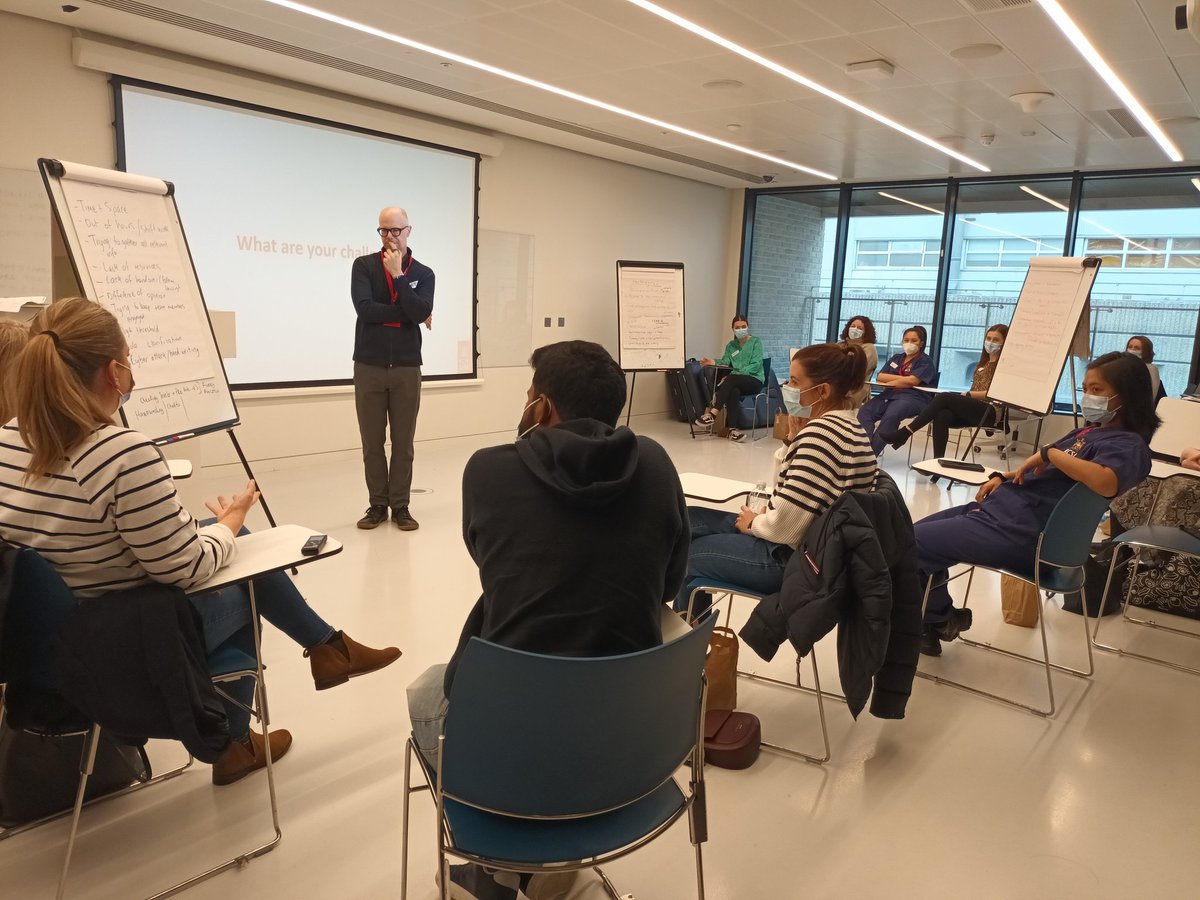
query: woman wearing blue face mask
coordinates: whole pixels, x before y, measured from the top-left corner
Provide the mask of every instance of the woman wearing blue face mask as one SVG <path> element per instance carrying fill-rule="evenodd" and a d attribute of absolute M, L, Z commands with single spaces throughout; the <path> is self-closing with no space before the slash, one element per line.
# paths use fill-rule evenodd
<path fill-rule="evenodd" d="M 933 575 L 934 585 L 927 603 L 922 653 L 940 656 L 942 640 L 952 640 L 971 626 L 971 610 L 954 608 L 945 581 L 950 566 L 962 563 L 1029 571 L 1039 537 L 1055 505 L 1077 481 L 1106 497 L 1114 497 L 1143 481 L 1150 472 L 1151 458 L 1148 443 L 1159 424 L 1152 399 L 1149 375 L 1141 361 L 1128 353 L 1111 352 L 1092 361 L 1086 370 L 1081 406 L 1085 425 L 1031 456 L 1012 472 L 994 473 L 978 492 L 974 502 L 931 515 L 915 524 L 919 566 L 924 576 Z"/>
<path fill-rule="evenodd" d="M 689 508 L 691 539 L 687 578 L 675 608 L 687 609 L 686 584 L 699 575 L 767 593 L 779 590 L 787 561 L 813 521 L 847 490 L 871 487 L 879 467 L 864 432 L 849 406 L 848 395 L 866 378 L 866 358 L 858 344 L 815 344 L 797 352 L 791 361 L 789 382 L 781 388 L 789 417 L 788 439 L 775 455 L 772 496 L 762 512 L 745 507 L 737 514 L 706 508 Z M 698 609 L 706 608 L 711 598 L 698 595 Z"/>
<path fill-rule="evenodd" d="M 932 395 L 916 389 L 921 386 L 931 386 L 937 375 L 936 365 L 925 352 L 927 339 L 925 327 L 913 326 L 905 330 L 902 340 L 903 352 L 895 355 L 884 365 L 876 379 L 885 389 L 861 407 L 857 416 L 867 434 L 875 454 L 881 454 L 885 446 L 881 433 L 895 433 L 903 420 L 914 417 L 930 402 Z"/>
<path fill-rule="evenodd" d="M 695 423 L 700 426 L 710 426 L 714 424 L 718 411 L 723 407 L 726 411 L 726 423 L 739 422 L 737 407 L 742 396 L 758 394 L 762 389 L 764 376 L 762 341 L 758 338 L 749 334 L 748 320 L 739 314 L 732 319 L 733 338 L 726 346 L 723 356 L 719 359 L 703 358 L 699 361 L 707 370 L 702 369 L 706 383 L 717 377 L 722 367 L 731 370 L 717 384 L 710 406 Z M 744 440 L 744 434 L 736 428 L 728 427 L 728 437 L 734 441 Z"/>
<path fill-rule="evenodd" d="M 997 324 L 987 330 L 979 361 L 974 370 L 971 388 L 959 394 L 950 392 L 937 394 L 912 421 L 894 431 L 879 430 L 879 438 L 899 450 L 918 430 L 932 423 L 934 457 L 945 456 L 950 427 L 993 427 L 999 422 L 1001 411 L 999 405 L 986 399 L 1008 331 L 1007 325 Z"/>

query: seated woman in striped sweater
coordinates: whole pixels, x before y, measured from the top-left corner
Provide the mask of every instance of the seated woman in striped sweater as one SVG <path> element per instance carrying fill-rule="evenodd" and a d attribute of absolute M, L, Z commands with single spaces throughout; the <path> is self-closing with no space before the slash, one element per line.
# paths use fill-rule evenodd
<path fill-rule="evenodd" d="M 847 490 L 871 488 L 879 467 L 865 432 L 851 407 L 849 396 L 861 386 L 867 374 L 866 356 L 858 343 L 815 344 L 798 351 L 791 360 L 789 381 L 782 389 L 789 417 L 788 439 L 775 455 L 772 496 L 765 511 L 756 513 L 746 506 L 737 514 L 702 507 L 689 507 L 692 542 L 685 585 L 676 602 L 676 609 L 687 610 L 687 584 L 698 577 L 731 583 L 766 594 L 779 590 L 786 564 L 813 521 Z M 704 610 L 712 602 L 709 594 L 697 595 L 695 611 Z"/>
<path fill-rule="evenodd" d="M 56 301 L 33 320 L 30 339 L 16 360 L 13 392 L 17 418 L 0 429 L 0 538 L 16 546 L 33 548 L 53 566 L 78 598 L 93 598 L 151 581 L 187 588 L 202 583 L 234 558 L 236 535 L 259 495 L 252 480 L 240 494 L 208 504 L 217 522 L 201 528 L 180 503 L 168 467 L 156 445 L 143 435 L 113 423 L 117 411 L 135 386 L 129 347 L 115 318 L 99 305 L 80 297 Z M 341 684 L 350 677 L 383 668 L 401 655 L 397 648 L 371 649 L 332 628 L 307 604 L 284 572 L 254 579 L 259 614 L 306 650 L 317 690 Z M 239 586 L 190 597 L 203 623 L 204 640 L 209 651 L 229 640 L 254 653 L 248 591 Z M 234 704 L 226 703 L 233 743 L 213 767 L 213 783 L 227 785 L 266 765 L 264 737 L 249 730 L 249 713 Z M 269 734 L 273 759 L 278 760 L 290 748 L 291 734 L 279 728 Z M 248 705 L 253 691 L 252 679 L 242 679 L 228 690 L 234 698 Z"/>

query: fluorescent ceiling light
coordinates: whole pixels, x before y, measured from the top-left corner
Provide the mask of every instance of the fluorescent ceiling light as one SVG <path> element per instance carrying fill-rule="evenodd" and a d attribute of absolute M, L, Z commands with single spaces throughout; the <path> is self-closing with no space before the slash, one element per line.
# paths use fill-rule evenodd
<path fill-rule="evenodd" d="M 804 172 L 831 181 L 838 180 L 835 175 L 758 151 L 638 113 L 448 51 L 444 50 L 350 19 L 290 0 L 263 0 L 268 3 L 310 16 L 378 38 L 495 75 L 666 130 L 757 158 L 786 168 Z"/>
<path fill-rule="evenodd" d="M 982 172 L 991 172 L 988 167 L 967 156 L 893 120 L 837 92 L 698 25 L 647 0 L 626 0 L 643 9 L 753 62 L 823 95 L 909 137 L 967 164 Z"/>
<path fill-rule="evenodd" d="M 1183 161 L 1183 155 L 1133 94 L 1112 69 L 1062 7 L 1057 0 L 1035 0 L 1043 9 L 1091 66 L 1117 95 L 1146 131 L 1158 144 L 1170 159 L 1177 162 Z"/>
<path fill-rule="evenodd" d="M 933 207 L 929 206 L 913 201 L 882 191 L 877 191 L 879 195 L 931 213 L 940 217 L 944 216 L 944 212 Z"/>
<path fill-rule="evenodd" d="M 1033 244 L 1040 250 L 1047 246 L 1056 253 L 1062 253 L 1061 247 L 1053 247 L 1038 239 L 1034 239 L 1023 235 L 967 219 L 961 215 L 956 218 L 967 225 L 1009 237 L 1020 239 Z M 918 203 L 884 191 L 877 191 L 879 195 L 920 209 L 941 217 L 945 216 L 943 212 L 933 207 Z"/>
<path fill-rule="evenodd" d="M 1137 242 L 1117 232 L 1086 216 L 1080 215 L 1080 220 L 1103 232 L 1127 242 L 1131 246 L 1149 252 L 1158 253 L 1162 251 Z M 1067 206 L 1025 185 L 1021 185 L 1020 189 L 1030 195 L 1044 202 L 1065 212 L 1069 211 Z"/>

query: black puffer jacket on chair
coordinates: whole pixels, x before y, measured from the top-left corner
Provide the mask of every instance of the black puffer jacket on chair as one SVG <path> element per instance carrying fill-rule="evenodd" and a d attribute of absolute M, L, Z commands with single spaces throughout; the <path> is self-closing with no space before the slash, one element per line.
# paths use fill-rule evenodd
<path fill-rule="evenodd" d="M 916 670 L 922 629 L 920 608 L 922 595 L 911 518 L 896 483 L 882 470 L 872 491 L 848 491 L 814 522 L 786 568 L 781 592 L 762 598 L 739 635 L 764 660 L 770 660 L 784 640 L 789 640 L 802 657 L 836 625 L 840 682 L 852 715 L 858 717 L 874 687 L 870 713 L 881 718 L 903 718 Z"/>

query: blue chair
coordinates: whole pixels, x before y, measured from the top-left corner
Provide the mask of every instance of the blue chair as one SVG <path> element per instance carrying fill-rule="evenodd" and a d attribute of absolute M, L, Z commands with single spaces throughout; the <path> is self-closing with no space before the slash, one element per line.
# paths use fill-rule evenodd
<path fill-rule="evenodd" d="M 698 898 L 704 897 L 701 845 L 707 838 L 702 756 L 704 683 L 703 668 L 715 616 L 710 616 L 685 635 L 658 647 L 627 655 L 595 658 L 545 656 L 503 647 L 475 638 L 470 639 L 456 673 L 435 769 L 424 762 L 411 737 L 406 744 L 401 900 L 407 897 L 409 798 L 415 791 L 431 790 L 436 807 L 438 872 L 446 872 L 447 854 L 503 871 L 535 873 L 595 869 L 611 898 L 620 897 L 599 866 L 647 845 L 687 813 L 695 856 Z M 687 761 L 691 767 L 690 790 L 678 787 L 673 774 Z M 413 787 L 411 783 L 414 756 L 426 783 Z M 448 878 L 441 877 L 441 899 L 448 900 Z"/>
<path fill-rule="evenodd" d="M 1122 618 L 1126 622 L 1196 639 L 1200 636 L 1195 632 L 1170 626 L 1148 619 L 1134 617 L 1129 614 L 1132 585 L 1137 576 L 1140 557 L 1145 550 L 1156 550 L 1187 557 L 1200 558 L 1200 539 L 1179 527 L 1163 525 L 1145 525 L 1130 529 L 1113 539 L 1113 552 L 1101 600 L 1101 609 L 1106 601 L 1121 548 L 1127 548 L 1132 552 L 1129 561 L 1129 576 L 1122 608 Z M 1113 645 L 1100 643 L 1097 637 L 1103 616 L 1097 615 L 1092 634 L 1092 644 L 1099 649 L 1155 663 L 1194 675 L 1200 675 L 1200 668 L 1191 667 L 1155 656 L 1135 652 Z"/>
<path fill-rule="evenodd" d="M 6 698 L 10 691 L 32 691 L 57 697 L 54 638 L 76 607 L 76 599 L 55 569 L 32 549 L 25 548 L 18 555 L 5 627 L 19 635 L 20 655 L 13 668 L 12 682 L 5 687 Z M 30 725 L 26 730 L 58 736 L 85 735 L 79 779 L 73 808 L 0 832 L 0 841 L 69 814 L 72 819 L 56 896 L 63 899 L 83 806 L 119 796 L 177 776 L 191 767 L 194 761 L 190 753 L 185 764 L 122 790 L 86 801 L 87 782 L 93 771 L 102 731 L 101 726 L 76 716 L 66 728 L 61 721 L 46 728 Z M 249 713 L 262 720 L 259 710 L 265 710 L 265 689 L 258 661 L 227 644 L 214 650 L 207 665 L 220 694 L 227 696 L 218 685 L 250 676 L 257 679 L 257 702 Z M 170 895 L 230 868 L 239 867 L 274 848 L 281 839 L 273 773 L 268 754 L 267 776 L 275 838 L 154 895 L 158 897 Z M 5 710 L 0 706 L 0 721 Z"/>
<path fill-rule="evenodd" d="M 845 702 L 845 697 L 836 693 L 823 691 L 820 684 L 815 645 L 809 655 L 815 688 L 809 688 L 802 684 L 801 656 L 796 658 L 796 678 L 794 683 L 738 668 L 737 675 L 754 681 L 780 686 L 791 690 L 815 695 L 821 728 L 824 750 L 824 755 L 819 757 L 785 745 L 762 740 L 761 746 L 780 754 L 819 765 L 826 763 L 831 759 L 830 741 L 823 699 L 827 697 Z M 734 597 L 745 597 L 758 602 L 765 595 L 730 583 L 697 577 L 689 582 L 686 589 L 688 593 L 688 605 L 686 617 L 689 622 L 694 619 L 696 597 L 699 592 L 721 595 L 730 601 L 726 612 L 726 626 L 730 624 Z"/>
<path fill-rule="evenodd" d="M 967 574 L 968 581 L 964 607 L 967 603 L 975 569 L 982 569 L 1006 575 L 1032 585 L 1048 599 L 1057 594 L 1080 593 L 1083 605 L 1083 626 L 1088 665 L 1086 669 L 1078 669 L 1051 662 L 1046 634 L 1044 609 L 1039 611 L 1038 619 L 1043 655 L 1039 658 L 960 637 L 959 643 L 988 650 L 1044 667 L 1050 707 L 1044 709 L 936 675 L 918 671 L 920 677 L 986 697 L 1044 717 L 1052 717 L 1056 709 L 1051 670 L 1089 678 L 1095 673 L 1092 646 L 1088 632 L 1086 595 L 1083 591 L 1085 582 L 1085 568 L 1093 536 L 1110 501 L 1081 483 L 1075 483 L 1057 503 L 1038 539 L 1031 570 L 1018 571 L 973 564 L 967 570 L 951 577 L 948 582 Z M 923 613 L 934 581 L 931 575 L 927 581 L 922 607 Z"/>
<path fill-rule="evenodd" d="M 758 427 L 765 427 L 769 433 L 772 428 L 776 414 L 784 408 L 780 385 L 773 371 L 771 358 L 763 357 L 764 376 L 762 389 L 756 394 L 742 396 L 739 405 L 740 420 L 737 427 L 750 430 L 752 440 L 756 440 L 755 433 Z"/>

